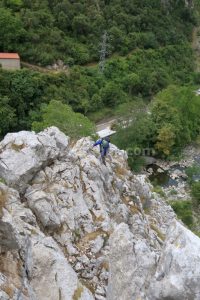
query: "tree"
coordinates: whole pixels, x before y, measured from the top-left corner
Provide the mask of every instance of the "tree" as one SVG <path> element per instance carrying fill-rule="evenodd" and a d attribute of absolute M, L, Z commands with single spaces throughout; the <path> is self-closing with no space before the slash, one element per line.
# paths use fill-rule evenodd
<path fill-rule="evenodd" d="M 4 4 L 8 7 L 13 9 L 14 10 L 18 11 L 21 7 L 22 5 L 22 0 L 4 0 Z"/>
<path fill-rule="evenodd" d="M 126 96 L 126 95 L 122 90 L 119 85 L 118 85 L 113 82 L 108 82 L 105 87 L 101 89 L 100 94 L 102 98 L 103 103 L 107 106 L 113 107 L 120 103 L 125 102 Z"/>
<path fill-rule="evenodd" d="M 125 78 L 124 81 L 124 85 L 125 89 L 129 92 L 129 95 L 135 94 L 137 93 L 140 82 L 140 79 L 138 75 L 134 73 L 130 73 L 132 74 L 128 74 Z"/>
<path fill-rule="evenodd" d="M 22 24 L 19 18 L 13 15 L 12 14 L 10 10 L 2 8 L 0 8 L 0 51 L 8 51 L 15 50 L 16 52 L 17 47 L 17 43 L 21 41 L 19 40 L 25 35 L 25 31 L 22 26 Z"/>
<path fill-rule="evenodd" d="M 83 136 L 88 136 L 94 133 L 94 126 L 90 120 L 86 117 L 79 113 L 74 113 L 71 107 L 56 100 L 52 100 L 48 105 L 44 105 L 42 109 L 43 114 L 42 115 L 42 120 L 38 122 L 33 122 L 32 127 L 33 130 L 38 131 L 42 130 L 47 127 L 52 126 L 56 126 L 67 135 L 73 138 L 79 138 Z"/>
<path fill-rule="evenodd" d="M 130 106 L 130 112 L 124 116 L 123 120 L 122 121 L 118 126 L 116 135 L 113 138 L 114 143 L 120 148 L 122 149 L 126 149 L 130 148 L 134 149 L 139 147 L 141 149 L 148 148 L 153 134 L 155 130 L 154 125 L 150 117 L 146 112 L 142 110 L 142 106 L 138 104 L 138 107 L 136 107 L 132 111 Z"/>
<path fill-rule="evenodd" d="M 176 136 L 174 132 L 173 126 L 172 126 L 169 124 L 168 124 L 159 129 L 157 138 L 157 142 L 155 146 L 157 150 L 163 153 L 167 156 L 168 156 L 171 154 L 173 146 L 174 146 L 175 142 L 175 138 Z"/>
<path fill-rule="evenodd" d="M 83 34 L 87 35 L 88 34 L 90 30 L 90 26 L 89 19 L 84 15 L 80 15 L 75 17 L 74 18 L 72 23 L 72 27 L 75 33 L 85 35 Z"/>
<path fill-rule="evenodd" d="M 193 90 L 193 88 L 189 87 L 170 86 L 158 94 L 154 100 L 152 106 L 152 117 L 154 122 L 157 129 L 156 148 L 162 152 L 166 155 L 168 155 L 174 151 L 180 151 L 183 146 L 190 142 L 199 134 L 200 130 L 200 104 L 199 97 L 196 96 Z"/>
<path fill-rule="evenodd" d="M 16 122 L 16 118 L 15 111 L 9 104 L 9 98 L 7 97 L 1 97 L 0 95 L 0 135 L 1 137 L 5 134 L 10 130 L 14 128 Z"/>

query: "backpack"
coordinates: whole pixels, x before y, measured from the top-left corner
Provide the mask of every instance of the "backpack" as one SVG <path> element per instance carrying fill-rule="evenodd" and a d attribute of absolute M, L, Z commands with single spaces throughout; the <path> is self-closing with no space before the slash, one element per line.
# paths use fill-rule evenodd
<path fill-rule="evenodd" d="M 109 147 L 109 142 L 104 139 L 102 139 L 102 143 L 101 144 L 103 149 L 105 149 Z"/>

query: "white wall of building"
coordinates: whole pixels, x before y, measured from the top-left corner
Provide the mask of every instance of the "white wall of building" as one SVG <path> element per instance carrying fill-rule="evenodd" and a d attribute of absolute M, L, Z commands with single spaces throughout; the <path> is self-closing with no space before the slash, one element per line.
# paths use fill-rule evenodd
<path fill-rule="evenodd" d="M 0 64 L 2 67 L 2 69 L 13 70 L 20 69 L 20 60 L 18 59 L 1 59 L 0 57 Z"/>

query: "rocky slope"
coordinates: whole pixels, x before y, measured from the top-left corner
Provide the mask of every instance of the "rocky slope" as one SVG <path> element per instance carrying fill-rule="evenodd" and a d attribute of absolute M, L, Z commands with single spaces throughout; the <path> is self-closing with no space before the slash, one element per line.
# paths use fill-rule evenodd
<path fill-rule="evenodd" d="M 172 210 L 152 189 L 145 176 L 135 176 L 127 168 L 126 153 L 112 146 L 110 156 L 107 160 L 107 166 L 101 165 L 98 155 L 98 149 L 91 150 L 91 140 L 87 137 L 74 144 L 54 126 L 40 133 L 24 132 L 8 134 L 0 145 L 0 238 L 0 299 L 47 300 L 140 300 L 170 299 L 179 300 L 200 299 L 200 239 L 178 222 Z"/>

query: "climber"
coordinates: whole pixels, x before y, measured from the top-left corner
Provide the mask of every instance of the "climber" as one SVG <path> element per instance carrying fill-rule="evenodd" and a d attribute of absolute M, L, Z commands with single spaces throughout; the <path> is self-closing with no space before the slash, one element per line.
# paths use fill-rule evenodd
<path fill-rule="evenodd" d="M 97 146 L 98 144 L 100 147 L 100 152 L 102 161 L 104 165 L 106 165 L 105 158 L 108 152 L 110 145 L 109 146 L 110 142 L 110 138 L 108 136 L 103 138 L 102 138 L 96 141 L 93 145 L 93 147 Z"/>

